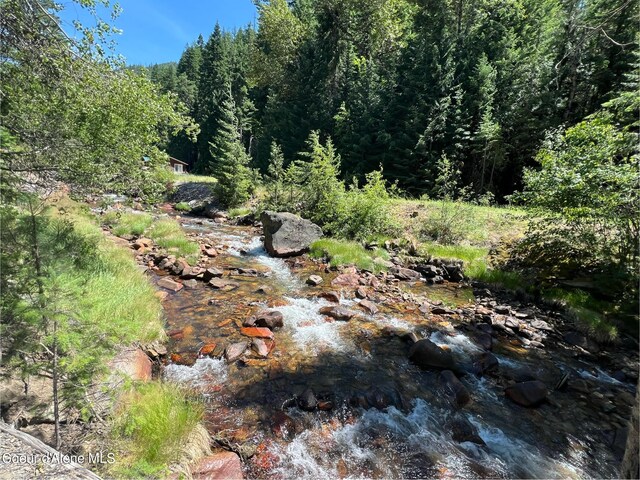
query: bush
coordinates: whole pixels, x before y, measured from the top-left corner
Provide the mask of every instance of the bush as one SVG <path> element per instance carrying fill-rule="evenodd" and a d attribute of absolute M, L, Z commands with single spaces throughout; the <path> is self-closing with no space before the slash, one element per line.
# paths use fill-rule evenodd
<path fill-rule="evenodd" d="M 582 275 L 599 275 L 610 278 L 603 285 L 619 298 L 619 291 L 636 292 L 639 266 L 638 247 L 640 240 L 640 211 L 637 157 L 630 151 L 628 137 L 616 127 L 607 116 L 598 116 L 551 136 L 536 158 L 541 168 L 537 170 L 527 169 L 524 174 L 525 190 L 519 197 L 536 209 L 536 220 L 531 222 L 527 236 L 518 252 L 523 262 L 536 268 L 548 276 L 570 278 Z M 628 297 L 637 300 L 637 295 L 633 293 Z"/>
<path fill-rule="evenodd" d="M 126 477 L 156 475 L 162 472 L 167 465 L 179 460 L 182 448 L 202 418 L 204 411 L 203 405 L 189 397 L 187 392 L 171 384 L 152 382 L 135 386 L 121 398 L 119 409 L 116 413 L 112 431 L 115 447 L 123 453 L 116 467 L 116 472 Z"/>

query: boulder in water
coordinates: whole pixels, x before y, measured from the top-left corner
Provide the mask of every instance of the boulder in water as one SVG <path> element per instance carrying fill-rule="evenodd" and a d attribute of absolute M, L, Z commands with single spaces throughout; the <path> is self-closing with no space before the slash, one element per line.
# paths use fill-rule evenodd
<path fill-rule="evenodd" d="M 260 327 L 264 327 L 268 328 L 272 330 L 283 327 L 283 314 L 278 311 L 267 311 L 259 314 L 255 319 L 252 326 Z"/>
<path fill-rule="evenodd" d="M 320 308 L 319 313 L 333 318 L 336 320 L 348 321 L 356 315 L 356 313 L 344 307 L 337 305 L 339 306 L 329 306 Z"/>
<path fill-rule="evenodd" d="M 485 446 L 485 443 L 479 435 L 476 428 L 467 418 L 459 414 L 446 424 L 450 431 L 453 440 L 460 443 L 465 442 L 470 442 Z"/>
<path fill-rule="evenodd" d="M 306 284 L 313 286 L 317 286 L 321 284 L 323 282 L 323 278 L 321 276 L 317 275 L 310 275 L 306 281 Z"/>
<path fill-rule="evenodd" d="M 468 391 L 452 371 L 448 370 L 443 370 L 440 375 L 440 381 L 453 403 L 458 408 L 462 408 L 471 401 L 471 397 Z"/>
<path fill-rule="evenodd" d="M 323 233 L 321 228 L 317 225 L 296 215 L 285 212 L 281 213 L 270 211 L 264 211 L 260 218 L 263 225 L 264 233 L 264 247 L 271 256 L 280 257 L 286 257 L 299 255 L 308 251 L 310 244 L 322 237 Z"/>
<path fill-rule="evenodd" d="M 535 407 L 542 403 L 547 398 L 547 389 L 544 383 L 538 380 L 533 380 L 531 381 L 521 382 L 510 386 L 505 389 L 506 396 L 514 402 L 525 407 Z"/>
<path fill-rule="evenodd" d="M 224 354 L 225 357 L 228 362 L 231 363 L 241 357 L 247 348 L 249 342 L 243 341 L 244 342 L 239 342 L 228 345 L 225 349 Z"/>
<path fill-rule="evenodd" d="M 453 370 L 455 365 L 451 352 L 443 349 L 428 339 L 421 339 L 412 345 L 409 351 L 409 359 L 419 367 L 425 369 L 433 368 L 447 370 Z"/>

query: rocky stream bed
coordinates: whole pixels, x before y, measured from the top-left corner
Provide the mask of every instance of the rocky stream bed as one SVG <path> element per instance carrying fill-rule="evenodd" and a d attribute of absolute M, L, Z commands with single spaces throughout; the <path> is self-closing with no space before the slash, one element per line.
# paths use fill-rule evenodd
<path fill-rule="evenodd" d="M 638 344 L 631 338 L 605 348 L 573 330 L 560 311 L 550 311 L 511 294 L 443 280 L 437 266 L 405 263 L 378 275 L 349 268 L 332 269 L 320 261 L 301 256 L 285 259 L 273 258 L 264 250 L 259 226 L 231 226 L 222 215 L 214 220 L 191 217 L 178 218 L 187 232 L 202 245 L 203 255 L 197 268 L 160 253 L 142 239 L 133 240 L 141 264 L 161 288 L 170 339 L 167 355 L 161 355 L 163 378 L 192 387 L 206 402 L 205 426 L 220 446 L 240 454 L 245 477 L 253 478 L 616 478 L 638 377 Z"/>

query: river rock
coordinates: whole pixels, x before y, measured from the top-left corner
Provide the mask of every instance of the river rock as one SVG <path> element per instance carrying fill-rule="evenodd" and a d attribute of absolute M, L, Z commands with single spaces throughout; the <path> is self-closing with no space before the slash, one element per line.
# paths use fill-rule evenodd
<path fill-rule="evenodd" d="M 450 431 L 453 440 L 460 443 L 465 442 L 470 442 L 485 446 L 485 443 L 479 435 L 476 428 L 465 416 L 458 414 L 451 420 L 446 425 Z"/>
<path fill-rule="evenodd" d="M 468 391 L 452 371 L 448 370 L 443 370 L 440 375 L 439 379 L 445 390 L 449 395 L 454 404 L 458 408 L 462 408 L 471 401 L 471 397 Z"/>
<path fill-rule="evenodd" d="M 322 237 L 323 233 L 321 228 L 317 225 L 296 215 L 285 212 L 281 213 L 270 211 L 264 211 L 261 215 L 260 219 L 262 223 L 264 232 L 264 247 L 271 256 L 280 257 L 296 256 L 308 251 L 310 244 Z"/>
<path fill-rule="evenodd" d="M 214 278 L 219 278 L 223 276 L 223 271 L 220 270 L 214 267 L 212 267 L 207 269 L 203 272 L 203 279 L 206 283 L 207 282 Z"/>
<path fill-rule="evenodd" d="M 225 349 L 224 354 L 225 358 L 230 364 L 242 356 L 248 346 L 248 341 L 243 341 L 228 345 Z"/>
<path fill-rule="evenodd" d="M 241 333 L 246 336 L 253 337 L 262 338 L 273 339 L 274 334 L 269 328 L 259 327 L 241 327 Z"/>
<path fill-rule="evenodd" d="M 340 301 L 340 296 L 335 292 L 323 292 L 318 295 L 319 298 L 322 298 L 330 302 L 335 303 L 339 303 Z"/>
<path fill-rule="evenodd" d="M 276 411 L 273 417 L 272 422 L 272 431 L 277 437 L 285 439 L 289 439 L 296 434 L 296 425 L 294 420 L 288 415 L 284 412 L 280 411 Z"/>
<path fill-rule="evenodd" d="M 163 288 L 176 292 L 180 291 L 183 287 L 184 286 L 180 283 L 176 282 L 170 278 L 166 277 L 160 279 L 157 283 L 157 285 Z"/>
<path fill-rule="evenodd" d="M 456 313 L 452 310 L 448 308 L 440 306 L 436 306 L 431 309 L 431 314 L 442 315 L 446 314 L 448 315 Z"/>
<path fill-rule="evenodd" d="M 545 400 L 547 396 L 547 389 L 544 383 L 537 380 L 533 380 L 514 384 L 506 388 L 505 391 L 506 396 L 514 402 L 525 407 L 533 407 L 537 406 Z"/>
<path fill-rule="evenodd" d="M 207 456 L 198 461 L 196 465 L 191 468 L 191 478 L 194 480 L 243 480 L 242 464 L 238 455 L 233 452 L 223 451 Z"/>
<path fill-rule="evenodd" d="M 409 359 L 419 367 L 425 369 L 433 368 L 447 370 L 454 370 L 454 361 L 451 352 L 443 349 L 428 339 L 422 339 L 411 345 L 409 352 Z"/>
<path fill-rule="evenodd" d="M 259 338 L 254 338 L 252 341 L 252 348 L 258 356 L 265 358 L 267 357 L 270 351 L 269 347 L 263 339 Z"/>
<path fill-rule="evenodd" d="M 212 288 L 217 289 L 232 290 L 239 287 L 239 283 L 219 278 L 212 278 L 208 283 Z"/>
<path fill-rule="evenodd" d="M 138 348 L 126 348 L 118 353 L 114 359 L 110 362 L 110 370 L 124 375 L 135 381 L 141 381 L 145 382 L 151 380 L 152 376 L 152 363 L 148 355 Z"/>
<path fill-rule="evenodd" d="M 364 299 L 357 304 L 367 312 L 367 313 L 371 315 L 375 315 L 379 310 L 377 306 L 372 302 L 368 300 Z"/>
<path fill-rule="evenodd" d="M 313 286 L 317 286 L 321 284 L 323 282 L 323 278 L 318 275 L 310 275 L 306 281 L 306 284 Z"/>
<path fill-rule="evenodd" d="M 492 353 L 488 352 L 483 352 L 474 359 L 472 368 L 473 372 L 477 375 L 494 374 L 498 373 L 499 369 L 499 363 L 497 358 Z"/>
<path fill-rule="evenodd" d="M 299 407 L 303 410 L 308 411 L 312 411 L 316 409 L 317 403 L 317 399 L 312 389 L 307 387 L 301 395 L 297 397 L 297 403 Z"/>
<path fill-rule="evenodd" d="M 401 280 L 410 281 L 415 281 L 421 279 L 421 274 L 417 271 L 411 269 L 399 267 L 394 267 L 389 270 L 395 277 Z"/>
<path fill-rule="evenodd" d="M 354 317 L 356 313 L 344 307 L 337 305 L 339 306 L 329 306 L 320 308 L 319 313 L 333 318 L 337 320 L 347 321 Z"/>
<path fill-rule="evenodd" d="M 332 280 L 331 285 L 336 286 L 360 286 L 360 276 L 354 273 L 344 273 L 339 275 Z"/>
<path fill-rule="evenodd" d="M 267 311 L 259 314 L 256 318 L 254 324 L 258 327 L 265 327 L 271 329 L 271 330 L 283 327 L 283 314 L 278 311 Z"/>

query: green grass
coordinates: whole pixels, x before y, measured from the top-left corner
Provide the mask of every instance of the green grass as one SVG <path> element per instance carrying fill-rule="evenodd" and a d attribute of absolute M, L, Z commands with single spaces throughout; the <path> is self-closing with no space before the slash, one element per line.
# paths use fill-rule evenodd
<path fill-rule="evenodd" d="M 190 174 L 189 173 L 179 174 L 172 172 L 173 178 L 174 183 L 209 183 L 217 183 L 217 179 L 211 176 L 200 175 Z"/>
<path fill-rule="evenodd" d="M 182 212 L 187 212 L 191 211 L 191 206 L 186 202 L 179 202 L 174 206 L 175 210 Z"/>
<path fill-rule="evenodd" d="M 388 253 L 384 250 L 380 249 L 372 250 L 367 250 L 360 243 L 334 239 L 326 238 L 317 241 L 312 244 L 310 248 L 310 255 L 314 258 L 328 258 L 331 266 L 348 265 L 353 265 L 361 269 L 377 272 L 387 269 L 383 266 L 373 261 L 377 258 L 384 260 L 389 260 Z"/>
<path fill-rule="evenodd" d="M 155 294 L 155 289 L 140 271 L 129 250 L 117 245 L 104 236 L 93 215 L 88 214 L 80 204 L 65 199 L 56 205 L 64 209 L 66 218 L 73 223 L 75 232 L 85 238 L 92 240 L 97 248 L 83 269 L 77 268 L 69 268 L 64 271 L 64 282 L 69 285 L 76 283 L 81 285 L 81 294 L 73 306 L 75 314 L 81 322 L 92 326 L 92 335 L 115 344 L 126 344 L 134 342 L 151 342 L 165 337 L 161 305 Z M 55 208 L 49 213 L 55 217 L 60 217 Z M 147 215 L 134 215 L 149 219 Z"/>
<path fill-rule="evenodd" d="M 391 204 L 392 210 L 402 225 L 407 235 L 426 240 L 431 240 L 425 237 L 425 226 L 430 225 L 437 229 L 442 228 L 451 230 L 454 237 L 458 237 L 456 243 L 468 244 L 474 246 L 491 247 L 504 238 L 511 238 L 523 235 L 527 225 L 528 214 L 525 210 L 509 207 L 498 207 L 484 206 L 461 202 L 447 202 L 431 200 L 392 199 Z"/>
<path fill-rule="evenodd" d="M 162 220 L 157 221 L 150 226 L 145 233 L 159 246 L 179 256 L 185 257 L 189 263 L 193 264 L 197 261 L 200 250 L 198 243 L 188 239 L 178 222 L 172 219 L 167 218 Z"/>
<path fill-rule="evenodd" d="M 142 235 L 146 229 L 150 226 L 153 221 L 152 217 L 148 214 L 144 213 L 120 212 L 116 211 L 110 211 L 102 217 L 103 223 L 112 227 L 113 233 L 118 236 L 129 235 Z"/>
<path fill-rule="evenodd" d="M 576 289 L 552 288 L 543 291 L 543 297 L 549 300 L 557 302 L 568 308 L 574 318 L 576 325 L 578 329 L 600 341 L 610 341 L 616 339 L 618 335 L 618 328 L 607 319 L 607 314 L 613 310 L 613 306 L 610 303 L 598 300 L 584 290 Z"/>
<path fill-rule="evenodd" d="M 236 207 L 238 208 L 233 208 L 229 209 L 228 214 L 230 218 L 234 218 L 250 214 L 252 211 L 252 209 L 247 207 Z"/>
<path fill-rule="evenodd" d="M 189 239 L 188 238 L 177 221 L 169 218 L 163 219 L 155 222 L 151 216 L 143 213 L 139 214 L 133 213 L 116 212 L 112 211 L 103 216 L 102 219 L 105 224 L 112 226 L 113 233 L 119 236 L 124 235 L 146 235 L 159 246 L 165 249 L 169 252 L 185 258 L 191 265 L 198 261 L 200 250 L 198 243 Z"/>
<path fill-rule="evenodd" d="M 183 448 L 201 420 L 204 412 L 203 405 L 182 389 L 173 384 L 154 382 L 134 386 L 131 390 L 121 397 L 118 410 L 114 416 L 115 423 L 112 429 L 112 437 L 113 447 L 118 450 L 117 463 L 111 467 L 111 474 L 123 478 L 159 476 L 166 472 L 166 466 L 179 460 Z"/>

